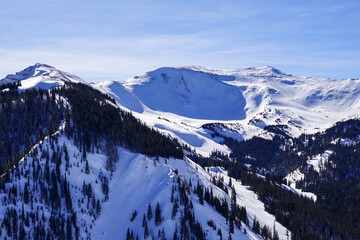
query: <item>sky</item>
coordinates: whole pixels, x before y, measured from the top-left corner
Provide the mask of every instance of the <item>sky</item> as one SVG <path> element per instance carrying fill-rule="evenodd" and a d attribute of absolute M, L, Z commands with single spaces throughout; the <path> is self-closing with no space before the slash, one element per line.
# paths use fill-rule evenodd
<path fill-rule="evenodd" d="M 58 69 L 75 74 L 87 81 L 118 80 L 127 79 L 162 66 L 183 66 L 194 65 L 220 69 L 251 67 L 259 67 L 269 65 L 288 73 L 304 76 L 329 77 L 339 79 L 360 78 L 360 1 L 306 0 L 301 1 L 289 0 L 227 0 L 195 0 L 191 1 L 165 0 L 152 1 L 142 0 L 123 1 L 115 0 L 13 0 L 0 2 L 0 79 L 11 73 L 19 71 L 38 62 L 54 66 Z"/>

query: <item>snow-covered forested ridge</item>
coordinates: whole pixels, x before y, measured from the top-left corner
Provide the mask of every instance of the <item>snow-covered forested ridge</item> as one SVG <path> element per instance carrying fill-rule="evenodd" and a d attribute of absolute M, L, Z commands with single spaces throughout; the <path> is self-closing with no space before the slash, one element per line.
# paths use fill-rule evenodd
<path fill-rule="evenodd" d="M 355 226 L 357 215 L 349 216 L 348 213 L 356 211 L 357 188 L 349 188 L 356 185 L 359 176 L 356 162 L 359 139 L 359 120 L 355 119 L 339 123 L 322 133 L 317 132 L 331 126 L 338 120 L 354 117 L 358 108 L 357 99 L 358 80 L 340 80 L 291 76 L 271 67 L 230 70 L 215 70 L 197 67 L 161 68 L 126 81 L 93 83 L 82 85 L 84 81 L 77 77 L 43 64 L 36 64 L 14 75 L 9 75 L 0 82 L 2 114 L 16 110 L 14 116 L 4 114 L 1 118 L 12 124 L 5 128 L 4 136 L 26 136 L 24 140 L 3 141 L 2 156 L 6 156 L 8 163 L 2 171 L 9 172 L 2 179 L 3 207 L 4 219 L 1 234 L 17 233 L 18 238 L 28 231 L 31 236 L 68 236 L 93 239 L 138 238 L 172 239 L 175 234 L 184 238 L 209 239 L 229 238 L 240 239 L 280 238 L 311 239 L 323 238 L 344 239 L 360 236 Z M 50 193 L 37 203 L 44 216 L 38 225 L 26 219 L 37 219 L 27 199 L 25 189 L 31 187 L 35 195 Z M 40 107 L 46 111 L 49 107 L 57 113 L 57 118 L 50 119 L 34 117 L 30 109 Z M 38 174 L 50 173 L 49 180 L 39 182 Z M 293 194 L 300 194 L 317 197 L 316 202 Z M 342 199 L 342 209 L 337 207 L 334 199 Z M 36 119 L 34 128 L 25 129 L 33 120 Z M 26 89 L 50 89 L 40 93 Z M 180 145 L 188 157 L 183 160 Z M 54 133 L 62 123 L 62 132 Z M 289 181 L 292 172 L 298 176 Z M 25 200 L 24 210 L 19 207 Z M 22 110 L 27 114 L 19 118 Z M 129 114 L 141 119 L 142 123 Z M 163 138 L 158 131 L 167 135 Z M 94 91 L 92 87 L 106 94 Z M 44 140 L 49 134 L 54 136 Z M 32 171 L 34 165 L 38 171 Z M 201 166 L 206 166 L 207 172 Z"/>
<path fill-rule="evenodd" d="M 122 148 L 118 148 L 119 159 L 113 172 L 106 169 L 108 156 L 102 151 L 98 150 L 94 153 L 85 153 L 80 151 L 73 142 L 61 134 L 57 133 L 52 137 L 43 139 L 19 165 L 2 178 L 0 192 L 1 196 L 0 219 L 2 223 L 1 236 L 16 239 L 44 239 L 48 236 L 63 239 L 112 239 L 116 238 L 125 239 L 128 229 L 135 238 L 143 239 L 148 238 L 165 239 L 172 239 L 175 233 L 179 236 L 196 236 L 196 239 L 214 239 L 228 236 L 229 229 L 226 218 L 206 202 L 201 203 L 197 188 L 213 189 L 211 197 L 227 204 L 229 209 L 231 201 L 229 196 L 210 182 L 211 176 L 189 160 L 148 158 L 147 156 L 130 152 Z M 243 223 L 241 229 L 234 227 L 233 239 L 262 239 Z M 155 209 L 158 202 L 160 206 L 160 221 L 156 223 L 156 216 Z M 285 239 L 283 227 L 277 223 L 281 238 Z M 195 223 L 201 228 L 189 231 L 189 226 Z M 255 211 L 260 216 L 266 213 L 264 209 Z M 265 219 L 261 219 L 261 227 L 268 223 Z M 153 206 L 149 217 L 149 205 Z M 186 225 L 181 224 L 184 220 Z M 271 219 L 270 224 L 275 220 Z"/>

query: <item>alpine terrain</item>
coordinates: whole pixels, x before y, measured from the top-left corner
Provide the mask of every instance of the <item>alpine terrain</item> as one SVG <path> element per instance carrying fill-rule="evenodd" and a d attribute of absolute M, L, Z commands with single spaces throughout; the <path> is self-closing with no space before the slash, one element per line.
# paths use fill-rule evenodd
<path fill-rule="evenodd" d="M 201 67 L 163 67 L 126 80 L 89 83 L 81 78 L 46 65 L 37 63 L 17 73 L 8 75 L 0 81 L 0 239 L 250 239 L 360 239 L 360 120 L 357 115 L 360 110 L 360 79 L 337 80 L 328 78 L 301 77 L 288 74 L 271 67 L 218 70 Z"/>

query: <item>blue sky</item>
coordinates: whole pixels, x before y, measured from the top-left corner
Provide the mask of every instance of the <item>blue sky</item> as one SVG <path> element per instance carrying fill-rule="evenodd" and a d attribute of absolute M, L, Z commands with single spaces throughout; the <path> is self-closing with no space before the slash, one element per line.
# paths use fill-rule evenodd
<path fill-rule="evenodd" d="M 234 68 L 271 65 L 285 72 L 298 75 L 340 78 L 360 78 L 360 0 L 350 1 L 303 1 L 287 0 L 279 1 L 207 0 L 195 1 L 159 0 L 155 1 L 137 0 L 129 1 L 109 0 L 105 1 L 81 0 L 13 0 L 0 2 L 0 78 L 9 73 L 13 73 L 37 62 L 46 63 L 59 69 L 76 74 L 88 81 L 109 80 L 118 80 L 132 77 L 162 66 L 200 65 L 215 68 Z"/>

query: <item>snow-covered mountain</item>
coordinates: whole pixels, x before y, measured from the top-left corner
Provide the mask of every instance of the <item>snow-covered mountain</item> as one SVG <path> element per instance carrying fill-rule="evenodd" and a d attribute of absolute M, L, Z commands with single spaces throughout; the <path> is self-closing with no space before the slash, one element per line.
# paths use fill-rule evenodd
<path fill-rule="evenodd" d="M 92 82 L 91 86 L 113 97 L 121 108 L 126 109 L 130 111 L 149 126 L 153 127 L 189 146 L 198 153 L 207 156 L 215 149 L 228 154 L 229 149 L 222 144 L 222 136 L 231 137 L 238 140 L 248 139 L 254 136 L 261 136 L 265 138 L 271 138 L 274 134 L 265 126 L 276 125 L 286 134 L 296 136 L 302 133 L 311 133 L 326 129 L 336 122 L 344 119 L 356 117 L 360 108 L 359 94 L 360 88 L 360 79 L 339 80 L 327 78 L 301 77 L 284 73 L 270 66 L 259 68 L 244 68 L 228 70 L 220 70 L 193 66 L 189 67 L 164 67 L 127 80 L 114 81 Z M 0 80 L 0 84 L 21 81 L 20 89 L 37 88 L 48 89 L 55 86 L 60 86 L 67 82 L 75 82 L 88 83 L 74 75 L 66 73 L 44 64 L 37 64 L 15 74 L 11 74 Z"/>
<path fill-rule="evenodd" d="M 30 66 L 23 70 L 14 74 L 9 74 L 4 78 L 0 80 L 0 85 L 8 83 L 14 83 L 21 82 L 19 89 L 25 89 L 34 88 L 49 89 L 58 86 L 62 86 L 66 82 L 79 83 L 88 84 L 87 82 L 75 75 L 58 70 L 51 66 L 45 64 L 37 63 L 34 66 Z"/>
<path fill-rule="evenodd" d="M 30 152 L 18 154 L 25 154 L 18 163 L 12 158 L 6 169 L 7 173 L 1 176 L 0 187 L 0 207 L 1 237 L 24 236 L 42 239 L 49 237 L 92 239 L 133 239 L 138 238 L 172 239 L 174 235 L 195 236 L 199 239 L 223 239 L 229 236 L 230 220 L 235 221 L 236 226 L 231 237 L 235 239 L 262 239 L 260 235 L 277 238 L 274 229 L 281 239 L 286 239 L 292 234 L 275 219 L 288 223 L 287 212 L 277 212 L 276 217 L 268 212 L 273 208 L 271 195 L 262 198 L 241 180 L 235 180 L 224 168 L 216 166 L 203 168 L 189 158 L 163 157 L 153 152 L 154 140 L 146 141 L 139 140 L 139 122 L 129 121 L 128 116 L 118 109 L 128 111 L 147 125 L 194 149 L 198 153 L 207 156 L 215 149 L 229 154 L 230 149 L 222 143 L 224 136 L 244 141 L 255 135 L 270 139 L 276 134 L 297 135 L 326 129 L 339 120 L 355 117 L 360 107 L 359 103 L 360 79 L 338 80 L 323 78 L 299 77 L 284 73 L 272 67 L 219 70 L 198 67 L 160 68 L 128 80 L 99 82 L 90 84 L 78 77 L 43 64 L 35 64 L 18 73 L 7 76 L 0 81 L 1 94 L 10 96 L 15 84 L 20 93 L 32 88 L 50 90 L 39 92 L 35 102 L 41 106 L 41 101 L 48 102 L 57 116 L 51 119 L 48 129 L 40 129 L 39 135 L 24 134 L 27 138 L 17 150 L 23 151 L 33 142 Z M 316 201 L 318 195 L 296 188 L 305 178 L 306 170 L 323 173 L 331 162 L 329 158 L 335 151 L 311 152 L 308 138 L 301 141 L 309 148 L 307 167 L 301 166 L 301 162 L 290 165 L 300 167 L 290 170 L 286 178 L 288 186 L 269 181 L 269 185 L 281 186 L 297 194 L 309 197 Z M 155 143 L 169 151 L 166 141 L 172 142 L 177 150 L 181 149 L 172 140 L 159 138 L 161 142 Z M 33 106 L 31 98 L 19 98 L 20 105 Z M 139 144 L 151 150 L 151 154 L 135 152 Z M 284 145 L 278 149 L 291 149 L 293 142 L 284 140 Z M 54 130 L 54 122 L 60 124 L 52 135 L 44 138 L 44 133 Z M 104 107 L 105 113 L 120 114 L 119 118 L 109 115 L 95 113 Z M 1 104 L 1 111 L 9 111 L 10 103 Z M 94 103 L 91 114 L 80 112 Z M 158 215 L 157 204 L 161 210 L 160 219 L 151 215 Z M 65 94 L 65 88 L 78 88 Z M 124 138 L 115 144 L 114 136 Z M 290 150 L 302 157 L 302 151 Z M 86 84 L 72 85 L 66 85 L 67 82 Z M 261 174 L 254 178 L 265 179 Z M 31 114 L 27 114 L 25 119 L 31 119 Z M 17 83 L 8 87 L 6 83 Z M 109 95 L 112 99 L 94 89 Z M 115 147 L 110 151 L 108 145 Z M 83 94 L 76 95 L 77 90 Z M 113 119 L 121 119 L 120 123 Z"/>
<path fill-rule="evenodd" d="M 282 130 L 288 134 L 296 136 L 305 132 L 310 133 L 326 129 L 337 121 L 356 116 L 360 107 L 359 103 L 360 79 L 337 80 L 328 78 L 300 77 L 284 73 L 270 66 L 260 68 L 246 68 L 230 70 L 218 70 L 201 67 L 182 67 L 176 68 L 166 67 L 157 69 L 131 79 L 120 81 L 109 81 L 94 83 L 93 87 L 111 95 L 123 107 L 132 111 L 134 115 L 148 124 L 192 147 L 200 154 L 207 155 L 215 149 L 228 153 L 227 148 L 221 144 L 221 135 L 241 140 L 257 135 L 269 138 L 274 134 L 263 130 L 268 125 L 281 125 Z"/>
<path fill-rule="evenodd" d="M 105 135 L 107 130 L 93 124 L 98 118 L 96 111 L 103 107 L 117 116 L 119 107 L 111 99 L 88 86 L 74 85 L 64 85 L 65 82 L 81 82 L 81 78 L 76 78 L 48 66 L 37 64 L 17 74 L 7 76 L 2 84 L 19 82 L 19 95 L 14 88 L 2 92 L 2 96 L 14 97 L 13 108 L 25 106 L 34 106 L 34 101 L 45 109 L 50 105 L 58 111 L 49 129 L 40 129 L 36 132 L 27 134 L 29 144 L 17 146 L 20 152 L 6 164 L 6 171 L 2 167 L 3 174 L 0 179 L 0 238 L 39 239 L 51 238 L 70 239 L 126 239 L 130 233 L 129 239 L 139 238 L 170 239 L 175 235 L 209 239 L 225 238 L 230 234 L 229 211 L 234 208 L 246 212 L 241 220 L 237 214 L 233 219 L 235 227 L 231 236 L 235 239 L 262 239 L 259 232 L 255 233 L 252 229 L 255 221 L 271 235 L 274 229 L 281 239 L 285 239 L 289 231 L 275 220 L 274 216 L 265 211 L 265 207 L 256 194 L 250 190 L 239 181 L 232 179 L 233 185 L 225 170 L 214 168 L 206 170 L 188 158 L 180 159 L 170 157 L 148 156 L 144 154 L 129 151 L 125 146 L 130 147 L 132 143 L 126 143 L 125 137 L 132 134 L 131 141 L 143 142 L 144 138 L 136 140 L 138 132 L 125 132 L 124 139 L 111 140 L 114 135 Z M 126 122 L 129 116 L 121 115 L 119 123 L 130 129 L 139 129 L 139 122 Z M 116 118 L 113 114 L 99 124 L 113 129 L 121 127 L 110 121 Z M 93 114 L 78 115 L 82 107 L 91 109 Z M 110 151 L 108 146 L 116 141 L 124 143 L 124 147 L 118 145 Z M 49 91 L 27 92 L 21 91 L 32 88 L 41 88 Z M 1 104 L 1 111 L 9 111 L 7 102 Z M 59 123 L 58 130 L 48 136 L 53 130 L 53 123 Z M 167 141 L 164 136 L 159 143 L 164 148 Z M 26 114 L 26 118 L 35 118 L 30 114 Z M 85 128 L 81 128 L 84 120 L 87 124 Z M 149 132 L 148 137 L 152 137 L 155 133 Z M 160 209 L 160 219 L 158 213 L 157 204 Z M 217 186 L 214 182 L 221 183 L 221 187 Z M 40 116 L 36 116 L 37 120 L 42 121 Z M 25 149 L 32 143 L 30 150 Z M 6 97 L 1 101 L 9 101 Z M 12 117 L 6 114 L 2 117 Z M 12 126 L 12 121 L 6 121 Z"/>

